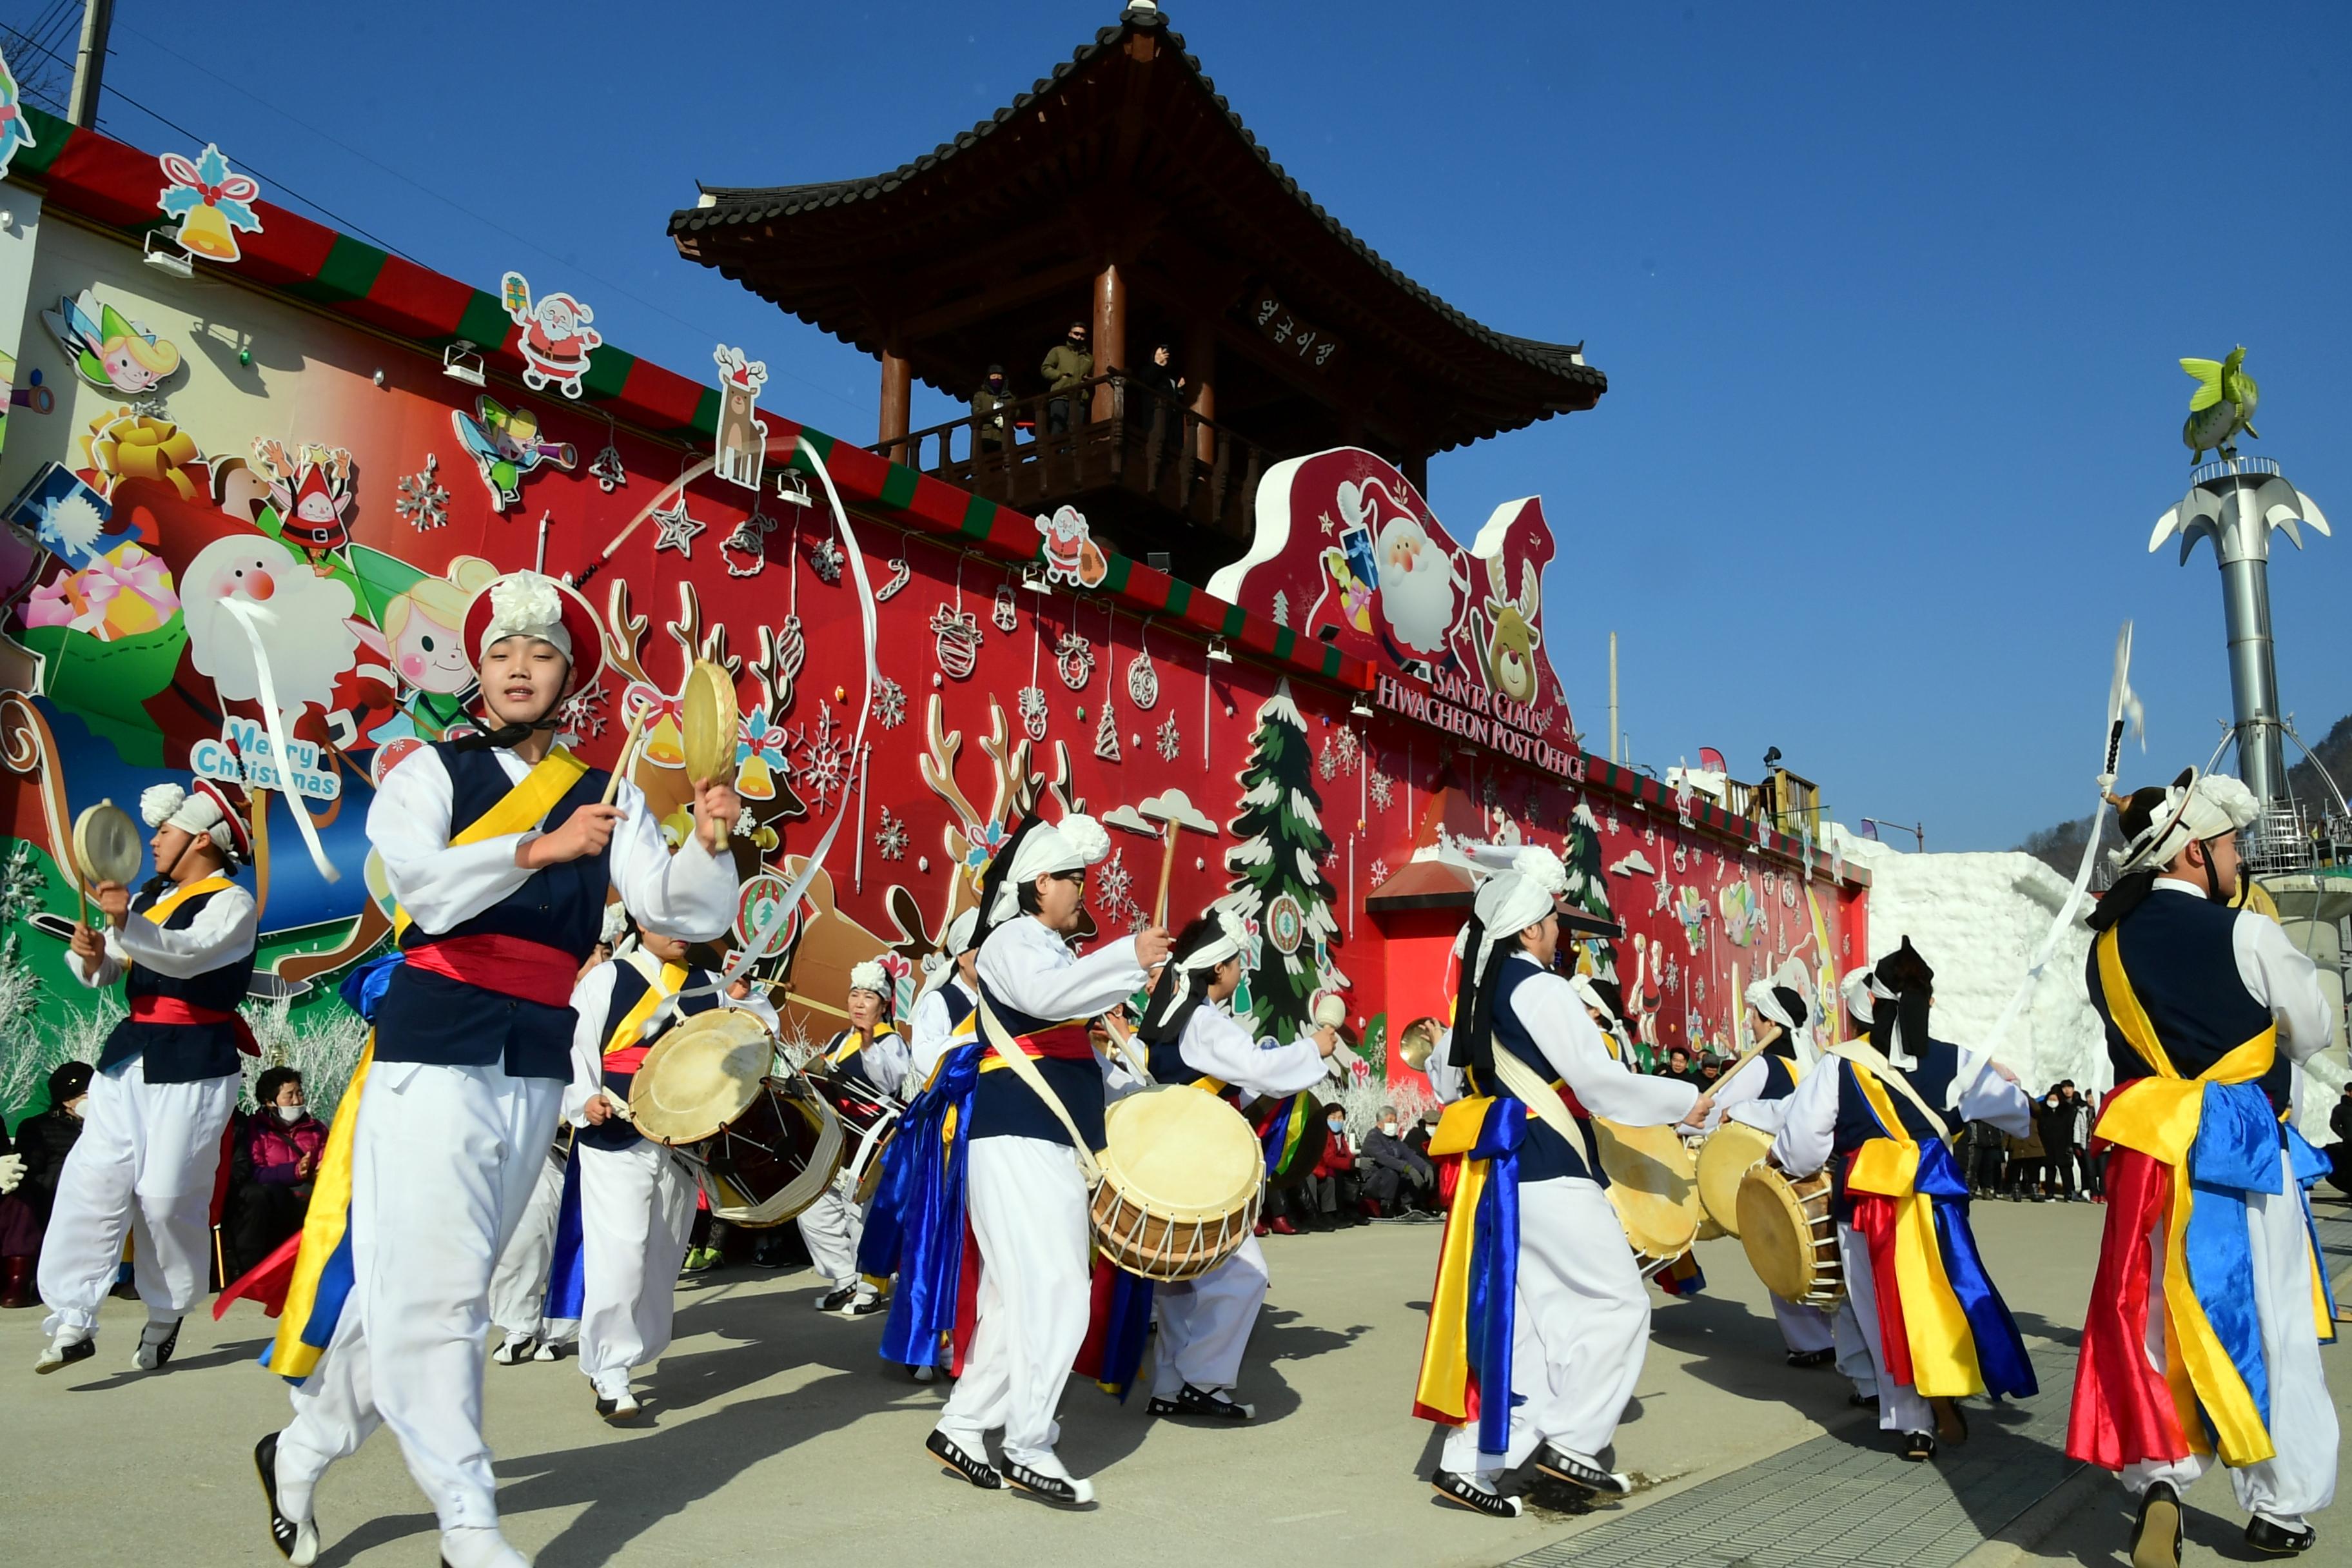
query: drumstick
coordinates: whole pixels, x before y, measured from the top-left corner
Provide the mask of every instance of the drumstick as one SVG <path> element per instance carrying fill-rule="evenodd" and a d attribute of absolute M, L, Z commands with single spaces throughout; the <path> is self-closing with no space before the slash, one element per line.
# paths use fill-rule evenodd
<path fill-rule="evenodd" d="M 608 806 L 614 804 L 621 782 L 632 764 L 632 752 L 638 740 L 646 709 L 640 706 L 630 713 L 627 720 L 621 752 L 610 776 L 600 804 Z"/>
<path fill-rule="evenodd" d="M 1180 829 L 1179 824 L 1172 817 L 1166 822 L 1163 855 L 1155 899 L 1153 921 L 1156 926 L 1166 927 L 1169 894 L 1175 860 L 1175 847 Z"/>

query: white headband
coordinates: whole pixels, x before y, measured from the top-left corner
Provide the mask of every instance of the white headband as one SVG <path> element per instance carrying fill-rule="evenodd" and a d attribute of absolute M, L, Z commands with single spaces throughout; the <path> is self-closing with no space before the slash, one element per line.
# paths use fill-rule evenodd
<path fill-rule="evenodd" d="M 1229 909 L 1220 908 L 1215 911 L 1216 935 L 1192 951 L 1171 957 L 1173 974 L 1171 994 L 1153 1022 L 1163 1023 L 1173 1016 L 1190 997 L 1193 972 L 1214 967 L 1239 957 L 1246 951 L 1247 931 L 1241 919 Z"/>
<path fill-rule="evenodd" d="M 174 783 L 148 787 L 141 795 L 141 815 L 150 828 L 170 826 L 208 841 L 233 860 L 237 857 L 234 833 L 216 798 L 205 790 L 188 791 Z"/>
<path fill-rule="evenodd" d="M 544 641 L 558 648 L 569 661 L 574 658 L 572 638 L 562 621 L 562 600 L 553 580 L 535 572 L 519 571 L 502 576 L 489 586 L 491 612 L 477 651 L 477 659 L 484 658 L 494 645 L 510 637 L 526 637 Z"/>
<path fill-rule="evenodd" d="M 1840 991 L 1849 1014 L 1858 1025 L 1867 1026 L 1874 1019 L 1874 997 L 1882 994 L 1892 1000 L 1891 994 L 1884 994 L 1878 989 L 1871 966 L 1864 964 L 1848 973 L 1841 983 Z"/>
<path fill-rule="evenodd" d="M 1586 975 L 1580 973 L 1570 976 L 1569 984 L 1584 1005 L 1600 1012 L 1606 1025 L 1612 1027 L 1621 1021 Z"/>
<path fill-rule="evenodd" d="M 1071 814 L 1050 825 L 1039 823 L 1021 839 L 989 915 L 992 926 L 1011 920 L 1018 913 L 1018 889 L 1031 885 L 1041 876 L 1085 869 L 1109 855 L 1108 833 L 1091 816 Z"/>
<path fill-rule="evenodd" d="M 2120 873 L 2162 869 L 2191 841 L 2204 841 L 2231 834 L 2252 823 L 2259 814 L 2259 805 L 2245 784 L 2225 775 L 2197 775 L 2192 772 L 2187 784 L 2167 786 L 2164 802 L 2154 811 L 2148 826 L 2122 848 L 2109 852 L 2110 862 Z"/>

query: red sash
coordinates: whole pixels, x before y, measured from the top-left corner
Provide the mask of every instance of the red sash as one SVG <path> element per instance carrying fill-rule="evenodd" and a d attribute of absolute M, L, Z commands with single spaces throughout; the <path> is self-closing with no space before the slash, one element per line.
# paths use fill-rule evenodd
<path fill-rule="evenodd" d="M 1012 1042 L 1026 1056 L 1045 1059 L 1092 1060 L 1093 1051 L 1087 1026 L 1085 1022 L 1074 1022 L 1055 1026 L 1032 1034 L 1011 1037 Z"/>
<path fill-rule="evenodd" d="M 145 995 L 130 998 L 129 1017 L 136 1023 L 188 1026 L 231 1024 L 240 1053 L 258 1058 L 259 1047 L 245 1019 L 236 1013 L 195 1006 L 181 998 L 159 995 Z"/>
<path fill-rule="evenodd" d="M 500 934 L 481 934 L 438 939 L 406 949 L 407 964 L 500 994 L 558 1007 L 568 1006 L 582 958 L 563 950 L 517 937 Z"/>

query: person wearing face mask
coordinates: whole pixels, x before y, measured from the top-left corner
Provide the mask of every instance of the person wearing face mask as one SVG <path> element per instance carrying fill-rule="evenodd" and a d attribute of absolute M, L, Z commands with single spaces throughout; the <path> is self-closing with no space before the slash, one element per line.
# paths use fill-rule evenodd
<path fill-rule="evenodd" d="M 2340 1436 L 2319 1348 L 2336 1335 L 2306 1191 L 2326 1164 L 2294 1126 L 2300 1065 L 2328 1046 L 2337 1018 L 2314 963 L 2271 917 L 2238 906 L 2245 879 L 2236 837 L 2261 809 L 2242 783 L 2190 770 L 2116 801 L 2124 847 L 2110 856 L 2119 876 L 2090 918 L 2089 995 L 2102 1020 L 2114 1081 L 2092 1136 L 2108 1149 L 2104 1236 L 2083 1332 L 2066 1445 L 2069 1457 L 2115 1472 L 2139 1503 L 2129 1550 L 2135 1568 L 2176 1568 L 2183 1541 L 2184 1494 L 2216 1458 L 2227 1468 L 2252 1552 L 2285 1557 L 2316 1545 L 2311 1517 L 2333 1501 Z"/>
<path fill-rule="evenodd" d="M 1435 1181 L 1435 1171 L 1425 1156 L 1408 1147 L 1401 1138 L 1400 1116 L 1394 1107 L 1383 1106 L 1375 1128 L 1363 1139 L 1359 1157 L 1364 1198 L 1377 1205 L 1382 1217 L 1402 1217 L 1415 1212 L 1426 1213 Z"/>
<path fill-rule="evenodd" d="M 47 1079 L 47 1106 L 18 1124 L 13 1138 L 16 1178 L 0 1204 L 0 1306 L 23 1309 L 38 1303 L 34 1283 L 37 1262 L 65 1163 L 80 1134 L 94 1069 L 87 1062 L 68 1061 L 52 1069 Z"/>
<path fill-rule="evenodd" d="M 2030 1396 L 2038 1386 L 2014 1321 L 1984 1266 L 1968 1223 L 1968 1187 L 1948 1142 L 1966 1121 L 1981 1119 L 2012 1131 L 2031 1126 L 2032 1104 L 2009 1070 L 1985 1059 L 1969 1068 L 1959 1047 L 1927 1033 L 1935 973 L 1906 938 L 1860 979 L 1869 1019 L 1867 1038 L 1843 1043 L 1797 1086 L 1768 1158 L 1792 1177 L 1831 1171 L 1839 1248 L 1849 1300 L 1870 1354 L 1882 1429 L 1897 1435 L 1903 1458 L 1921 1463 L 1969 1433 L 1959 1399 L 1981 1393 Z"/>
<path fill-rule="evenodd" d="M 232 1163 L 230 1203 L 226 1222 L 229 1277 L 234 1278 L 258 1264 L 299 1228 L 307 1211 L 329 1128 L 308 1110 L 301 1075 L 291 1068 L 275 1067 L 262 1072 L 254 1089 L 257 1107 L 238 1129 Z"/>
<path fill-rule="evenodd" d="M 182 1320 L 208 1285 L 212 1206 L 226 1128 L 242 1088 L 239 1051 L 254 1054 L 251 1034 L 236 1012 L 252 979 L 257 925 L 255 899 L 233 879 L 252 854 L 245 816 L 221 784 L 199 777 L 187 788 L 157 784 L 141 796 L 156 874 L 135 894 L 117 882 L 98 883 L 92 901 L 103 916 L 100 930 L 75 927 L 69 968 L 93 989 L 122 983 L 129 1008 L 102 1049 L 79 1137 L 60 1179 L 37 1272 L 50 1340 L 34 1369 L 45 1374 L 94 1355 L 98 1309 L 117 1278 L 125 1234 L 136 1230 L 134 1281 L 148 1311 L 136 1364 L 151 1372 L 169 1363 Z"/>
<path fill-rule="evenodd" d="M 1001 455 L 1006 444 L 1012 398 L 1004 371 L 1001 364 L 990 364 L 982 386 L 971 397 L 970 404 L 974 424 L 977 454 Z"/>
<path fill-rule="evenodd" d="M 1327 1133 L 1325 1146 L 1307 1184 L 1310 1192 L 1307 1212 L 1308 1227 L 1317 1230 L 1343 1229 L 1370 1223 L 1360 1205 L 1356 1148 L 1349 1134 L 1345 1109 L 1335 1105 L 1326 1110 Z"/>
<path fill-rule="evenodd" d="M 1087 349 L 1087 329 L 1083 322 L 1072 321 L 1063 342 L 1047 352 L 1041 363 L 1039 372 L 1048 384 L 1047 434 L 1065 434 L 1070 428 L 1074 391 L 1094 374 L 1094 360 Z"/>
<path fill-rule="evenodd" d="M 1150 996 L 1139 1032 L 1153 1080 L 1217 1094 L 1237 1104 L 1244 1096 L 1279 1097 L 1296 1094 L 1319 1082 L 1338 1042 L 1335 1029 L 1324 1025 L 1286 1045 L 1261 1046 L 1227 1008 L 1240 984 L 1247 934 L 1231 911 L 1218 910 L 1194 920 L 1176 940 Z M 1150 1415 L 1234 1422 L 1249 1421 L 1255 1408 L 1232 1400 L 1247 1342 L 1268 1289 L 1268 1268 L 1254 1236 L 1218 1267 L 1189 1281 L 1155 1284 L 1152 1296 L 1159 1326 Z"/>

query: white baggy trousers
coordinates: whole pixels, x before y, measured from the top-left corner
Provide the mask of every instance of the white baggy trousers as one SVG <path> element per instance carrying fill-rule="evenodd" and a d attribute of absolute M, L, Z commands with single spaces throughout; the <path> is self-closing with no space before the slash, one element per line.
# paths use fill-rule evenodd
<path fill-rule="evenodd" d="M 147 1083 L 142 1059 L 135 1058 L 92 1078 L 79 1133 L 64 1164 L 39 1257 L 37 1287 L 49 1312 L 43 1331 L 85 1337 L 95 1331 L 99 1310 L 117 1278 L 127 1227 L 133 1241 L 135 1285 L 152 1321 L 173 1321 L 191 1310 L 205 1292 L 210 1275 L 209 1217 L 223 1137 L 241 1087 L 241 1073 L 184 1083 Z"/>
<path fill-rule="evenodd" d="M 1091 1244 L 1087 1188 L 1071 1147 L 1040 1139 L 1002 1136 L 971 1140 L 967 1159 L 967 1211 L 982 1261 L 975 1330 L 962 1374 L 956 1383 L 936 1428 L 971 1455 L 983 1456 L 985 1432 L 1002 1427 L 1003 1458 L 1053 1474 L 1061 1473 L 1053 1451 L 1059 1431 L 1055 1414 L 1073 1362 L 1085 1342 L 1090 1313 Z"/>
<path fill-rule="evenodd" d="M 1269 1287 L 1268 1270 L 1256 1238 L 1249 1235 L 1234 1253 L 1209 1272 L 1181 1283 L 1155 1282 L 1152 1294 L 1159 1324 L 1152 1392 L 1157 1397 L 1174 1398 L 1187 1384 L 1205 1391 L 1231 1390 L 1235 1384 L 1247 1344 Z"/>
<path fill-rule="evenodd" d="M 2283 1192 L 2249 1194 L 2247 1219 L 2254 1302 L 2267 1373 L 2270 1432 L 2276 1452 L 2273 1458 L 2230 1473 L 2239 1506 L 2293 1531 L 2305 1528 L 2308 1515 L 2326 1509 L 2333 1500 L 2339 1436 L 2336 1416 L 2325 1380 L 2312 1302 L 2311 1245 L 2305 1194 L 2295 1181 L 2289 1157 L 2282 1150 Z M 2210 1460 L 2194 1453 L 2180 1460 L 2131 1464 L 2121 1474 L 2126 1488 L 2135 1497 L 2160 1479 L 2184 1493 Z M 2145 1345 L 2151 1368 L 2165 1369 L 2163 1238 L 2159 1231 L 2149 1239 L 2159 1265 L 2151 1270 Z"/>
<path fill-rule="evenodd" d="M 864 1225 L 864 1210 L 843 1191 L 846 1177 L 838 1177 L 797 1217 L 796 1224 L 815 1270 L 837 1289 L 852 1287 L 862 1278 L 856 1262 Z"/>
<path fill-rule="evenodd" d="M 1841 1223 L 1837 1228 L 1837 1240 L 1854 1326 L 1866 1348 L 1877 1395 L 1880 1429 L 1897 1433 L 1935 1432 L 1936 1426 L 1929 1403 L 1911 1384 L 1895 1382 L 1887 1372 L 1874 1279 L 1867 1239 L 1850 1224 Z"/>
<path fill-rule="evenodd" d="M 580 1144 L 572 1157 L 580 1162 L 583 1288 L 579 1335 L 581 1369 L 603 1397 L 616 1397 L 628 1391 L 631 1370 L 658 1358 L 670 1342 L 677 1278 L 695 1211 L 694 1184 L 666 1147 L 642 1139 L 619 1151 Z"/>
<path fill-rule="evenodd" d="M 499 1257 L 492 1276 L 488 1302 L 492 1323 L 509 1336 L 532 1336 L 551 1343 L 571 1336 L 576 1323 L 542 1318 L 565 1176 L 565 1160 L 551 1145 L 545 1156 L 524 1212 Z"/>
<path fill-rule="evenodd" d="M 295 1419 L 279 1437 L 280 1479 L 312 1486 L 333 1460 L 355 1452 L 380 1423 L 392 1426 L 412 1474 L 435 1508 L 442 1530 L 497 1527 L 493 1460 L 480 1433 L 489 1277 L 538 1181 L 560 1109 L 562 1079 L 510 1077 L 499 1068 L 378 1062 L 365 1083 L 352 1152 L 354 1285 L 319 1369 L 290 1393 Z"/>
<path fill-rule="evenodd" d="M 1513 1396 L 1507 1453 L 1482 1453 L 1475 1420 L 1453 1430 L 1444 1441 L 1442 1466 L 1453 1473 L 1493 1477 L 1527 1460 L 1545 1440 L 1597 1467 L 1634 1391 L 1646 1352 L 1652 1312 L 1647 1289 L 1613 1206 L 1601 1188 L 1583 1177 L 1560 1177 L 1523 1184 L 1519 1189 L 1520 1229 L 1512 1354 Z"/>

